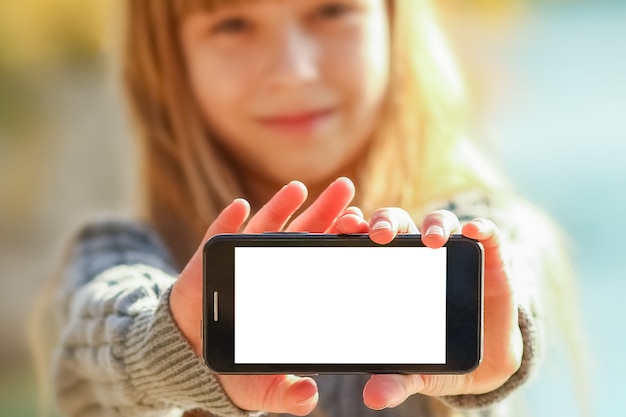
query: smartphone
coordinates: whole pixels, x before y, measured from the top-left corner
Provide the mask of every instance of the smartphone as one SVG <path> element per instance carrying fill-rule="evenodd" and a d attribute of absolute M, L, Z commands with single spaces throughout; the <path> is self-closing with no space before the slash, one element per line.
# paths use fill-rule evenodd
<path fill-rule="evenodd" d="M 375 244 L 367 235 L 338 235 L 294 233 L 216 235 L 204 245 L 202 341 L 204 361 L 214 372 L 226 374 L 303 373 L 465 373 L 474 369 L 481 361 L 483 302 L 483 248 L 479 242 L 457 235 L 452 235 L 444 247 L 438 249 L 426 248 L 418 234 L 400 234 L 388 245 Z"/>

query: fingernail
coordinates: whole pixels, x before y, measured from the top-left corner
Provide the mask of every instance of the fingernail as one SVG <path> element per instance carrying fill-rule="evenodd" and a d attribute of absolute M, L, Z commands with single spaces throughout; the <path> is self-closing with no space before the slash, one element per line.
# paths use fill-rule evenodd
<path fill-rule="evenodd" d="M 425 236 L 433 237 L 436 236 L 443 237 L 444 235 L 444 230 L 441 226 L 434 224 L 433 223 L 426 231 Z"/>
<path fill-rule="evenodd" d="M 310 377 L 306 377 L 296 382 L 289 388 L 290 392 L 298 398 L 302 398 L 299 400 L 297 400 L 296 405 L 300 407 L 301 406 L 309 405 L 318 398 L 317 386 L 314 380 Z"/>
<path fill-rule="evenodd" d="M 306 406 L 317 400 L 318 396 L 318 394 L 317 393 L 304 400 L 299 401 L 295 404 L 298 406 Z"/>
<path fill-rule="evenodd" d="M 481 235 L 483 235 L 485 232 L 485 226 L 482 221 L 477 220 L 473 221 L 473 222 L 476 228 L 476 231 Z"/>
<path fill-rule="evenodd" d="M 372 230 L 391 230 L 392 228 L 392 226 L 390 222 L 385 220 L 380 220 L 376 222 L 375 222 L 373 226 L 372 225 Z"/>
<path fill-rule="evenodd" d="M 389 407 L 389 405 L 387 402 L 385 405 L 380 406 L 376 406 L 376 407 L 373 406 L 369 407 L 376 411 L 380 411 L 385 409 Z"/>

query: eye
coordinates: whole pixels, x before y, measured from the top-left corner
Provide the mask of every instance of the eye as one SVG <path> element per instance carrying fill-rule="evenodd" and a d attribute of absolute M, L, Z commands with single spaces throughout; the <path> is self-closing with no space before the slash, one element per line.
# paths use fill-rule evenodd
<path fill-rule="evenodd" d="M 218 34 L 235 34 L 243 32 L 251 28 L 251 24 L 243 18 L 237 17 L 230 17 L 222 20 L 213 26 L 212 32 Z"/>
<path fill-rule="evenodd" d="M 347 14 L 352 11 L 351 7 L 345 3 L 339 2 L 334 2 L 320 6 L 316 12 L 316 16 L 323 19 L 333 19 L 341 17 Z"/>

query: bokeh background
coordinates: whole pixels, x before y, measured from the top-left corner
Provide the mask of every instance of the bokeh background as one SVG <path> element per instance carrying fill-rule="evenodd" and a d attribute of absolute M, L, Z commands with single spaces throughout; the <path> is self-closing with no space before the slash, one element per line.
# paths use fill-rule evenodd
<path fill-rule="evenodd" d="M 582 326 L 589 355 L 585 380 L 593 416 L 623 415 L 622 375 L 626 374 L 625 321 L 626 267 L 621 223 L 626 215 L 626 1 L 617 0 L 440 0 L 453 45 L 466 64 L 481 106 L 481 129 L 497 164 L 506 172 L 519 192 L 547 210 L 568 234 L 578 278 Z M 26 335 L 35 294 L 58 266 L 68 234 L 84 218 L 103 213 L 130 213 L 135 202 L 136 185 L 132 175 L 135 162 L 129 125 L 110 55 L 116 27 L 111 0 L 26 0 L 0 2 L 0 417 L 28 417 L 37 415 L 36 385 Z M 550 345 L 540 373 L 524 391 L 529 416 L 578 416 L 576 375 L 569 368 L 563 344 Z"/>

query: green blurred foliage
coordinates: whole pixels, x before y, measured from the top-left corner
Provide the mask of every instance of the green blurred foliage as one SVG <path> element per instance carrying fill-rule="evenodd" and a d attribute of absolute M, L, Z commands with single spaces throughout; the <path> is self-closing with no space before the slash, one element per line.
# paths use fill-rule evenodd
<path fill-rule="evenodd" d="M 59 68 L 82 66 L 91 64 L 100 57 L 104 41 L 104 25 L 111 2 L 104 0 L 23 0 L 0 2 L 0 142 L 24 140 L 32 136 L 31 131 L 38 125 L 44 115 L 42 109 L 47 79 Z"/>
<path fill-rule="evenodd" d="M 99 52 L 103 40 L 103 25 L 107 15 L 107 6 L 111 3 L 104 0 L 91 0 L 86 2 L 81 0 L 24 0 L 22 1 L 7 1 L 0 3 L 0 67 L 6 70 L 31 72 L 41 66 L 60 59 L 89 59 Z"/>

